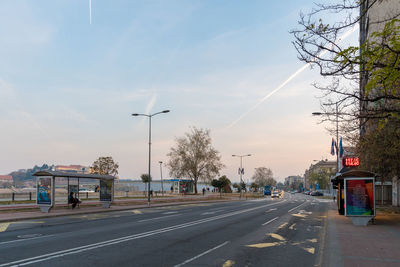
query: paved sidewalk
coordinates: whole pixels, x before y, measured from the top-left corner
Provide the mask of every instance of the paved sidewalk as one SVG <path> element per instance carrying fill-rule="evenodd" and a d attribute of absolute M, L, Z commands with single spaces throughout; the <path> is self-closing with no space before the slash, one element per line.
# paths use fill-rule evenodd
<path fill-rule="evenodd" d="M 46 218 L 72 215 L 79 214 L 85 214 L 126 210 L 135 209 L 148 208 L 147 200 L 136 200 L 132 201 L 128 201 L 116 203 L 109 208 L 103 208 L 99 202 L 87 203 L 73 209 L 69 208 L 65 205 L 58 205 L 49 212 L 51 213 L 42 213 L 38 206 L 34 205 L 35 208 L 30 207 L 30 211 L 8 210 L 0 210 L 0 222 L 6 222 L 22 220 Z M 208 203 L 231 201 L 235 201 L 234 199 L 222 198 L 221 200 L 215 199 L 181 198 L 183 199 L 175 199 L 168 202 L 157 203 L 155 200 L 151 203 L 151 207 L 157 207 L 177 205 Z"/>
<path fill-rule="evenodd" d="M 400 214 L 394 214 L 378 211 L 374 223 L 371 223 L 367 226 L 354 226 L 350 220 L 346 217 L 338 214 L 334 203 L 331 203 L 327 215 L 326 235 L 323 255 L 322 266 L 384 266 L 400 266 Z"/>

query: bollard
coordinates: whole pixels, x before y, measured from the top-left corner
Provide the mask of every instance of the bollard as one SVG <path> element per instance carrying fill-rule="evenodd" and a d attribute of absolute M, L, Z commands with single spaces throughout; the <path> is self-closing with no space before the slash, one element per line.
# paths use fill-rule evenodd
<path fill-rule="evenodd" d="M 88 199 L 88 192 L 86 192 L 86 199 Z"/>
<path fill-rule="evenodd" d="M 29 192 L 29 200 L 32 200 L 32 192 Z"/>
<path fill-rule="evenodd" d="M 13 191 L 12 196 L 12 201 L 16 200 L 15 199 L 15 193 Z"/>

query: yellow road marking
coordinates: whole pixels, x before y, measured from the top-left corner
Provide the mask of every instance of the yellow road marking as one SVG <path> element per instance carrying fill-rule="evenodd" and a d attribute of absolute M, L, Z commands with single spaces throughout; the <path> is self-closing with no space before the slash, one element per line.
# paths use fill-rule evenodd
<path fill-rule="evenodd" d="M 316 238 L 312 239 L 306 240 L 313 243 L 317 243 L 317 239 Z"/>
<path fill-rule="evenodd" d="M 230 267 L 234 265 L 235 263 L 235 262 L 231 260 L 227 260 L 222 266 L 223 267 Z"/>
<path fill-rule="evenodd" d="M 278 227 L 278 229 L 282 229 L 283 228 L 287 225 L 289 224 L 287 223 L 286 223 L 282 224 L 282 225 Z"/>
<path fill-rule="evenodd" d="M 135 214 L 142 214 L 142 211 L 138 210 L 133 210 L 131 211 Z"/>
<path fill-rule="evenodd" d="M 0 232 L 2 232 L 6 231 L 10 224 L 11 223 L 0 223 Z"/>
<path fill-rule="evenodd" d="M 314 254 L 315 252 L 315 248 L 311 247 L 312 248 L 307 248 L 303 247 L 303 249 L 311 254 Z"/>
<path fill-rule="evenodd" d="M 268 234 L 272 237 L 281 241 L 285 241 L 285 238 L 280 235 L 273 233 Z"/>
<path fill-rule="evenodd" d="M 294 226 L 297 224 L 296 223 L 292 224 L 289 228 L 290 230 L 294 230 Z"/>
<path fill-rule="evenodd" d="M 308 215 L 302 214 L 292 214 L 292 216 L 300 217 L 303 218 L 304 218 Z"/>
<path fill-rule="evenodd" d="M 12 223 L 16 224 L 20 224 L 35 223 L 41 223 L 39 224 L 44 223 L 46 222 L 44 221 L 23 221 L 21 222 L 12 222 Z"/>
<path fill-rule="evenodd" d="M 247 247 L 260 248 L 264 248 L 269 247 L 278 246 L 282 244 L 282 242 L 273 242 L 271 243 L 261 243 L 249 245 L 247 245 Z"/>

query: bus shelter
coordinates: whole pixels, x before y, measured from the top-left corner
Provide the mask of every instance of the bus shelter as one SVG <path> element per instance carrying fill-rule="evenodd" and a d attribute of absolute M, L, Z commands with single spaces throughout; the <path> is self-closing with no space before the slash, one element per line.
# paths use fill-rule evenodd
<path fill-rule="evenodd" d="M 334 177 L 331 180 L 334 189 L 337 189 L 337 202 L 339 214 L 349 217 L 355 225 L 367 225 L 369 221 L 375 216 L 375 174 L 367 171 L 357 170 L 350 170 L 338 174 Z"/>
<path fill-rule="evenodd" d="M 99 180 L 100 188 L 100 200 L 103 206 L 104 207 L 109 208 L 114 198 L 114 183 L 115 177 L 110 175 L 89 174 L 73 173 L 53 171 L 38 171 L 33 175 L 37 177 L 36 182 L 36 202 L 39 206 L 42 212 L 48 213 L 55 204 L 55 190 L 56 178 L 67 178 L 68 196 L 72 192 L 76 193 L 79 199 L 79 183 L 80 179 L 92 179 Z M 77 179 L 77 185 L 70 184 L 70 178 Z"/>
<path fill-rule="evenodd" d="M 192 180 L 188 179 L 170 179 L 169 181 L 173 182 L 171 188 L 173 189 L 171 190 L 173 193 L 184 194 L 189 194 L 194 193 L 194 184 Z"/>

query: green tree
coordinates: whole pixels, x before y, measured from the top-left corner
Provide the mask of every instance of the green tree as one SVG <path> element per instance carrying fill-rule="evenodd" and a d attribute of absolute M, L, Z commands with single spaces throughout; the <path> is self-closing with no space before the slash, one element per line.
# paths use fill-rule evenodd
<path fill-rule="evenodd" d="M 256 193 L 260 187 L 257 183 L 253 182 L 252 182 L 250 186 L 250 188 L 254 190 Z"/>
<path fill-rule="evenodd" d="M 313 184 L 315 189 L 315 185 L 318 184 L 320 189 L 327 189 L 329 188 L 330 180 L 331 176 L 335 174 L 328 171 L 329 170 L 322 169 L 322 170 L 314 172 L 310 174 L 309 179 L 310 184 Z"/>
<path fill-rule="evenodd" d="M 145 191 L 149 190 L 148 189 L 147 182 L 148 184 L 150 180 L 151 183 L 152 179 L 151 175 L 149 180 L 149 175 L 147 174 L 142 174 L 140 177 L 142 181 L 145 185 Z"/>
<path fill-rule="evenodd" d="M 223 190 L 226 193 L 231 192 L 230 187 L 231 182 L 225 175 L 223 176 L 222 176 L 218 179 L 214 179 L 211 181 L 211 185 L 216 188 L 218 188 L 218 191 L 222 194 Z M 229 186 L 229 190 L 228 188 Z"/>
<path fill-rule="evenodd" d="M 167 164 L 169 168 L 171 176 L 180 177 L 187 177 L 193 180 L 195 190 L 195 194 L 197 194 L 197 184 L 198 180 L 209 181 L 214 177 L 219 174 L 220 170 L 225 166 L 221 162 L 221 158 L 218 151 L 212 147 L 212 141 L 210 135 L 210 131 L 206 129 L 200 129 L 193 127 L 189 133 L 186 133 L 184 137 L 177 138 L 175 147 L 172 147 L 168 154 L 169 160 Z"/>
<path fill-rule="evenodd" d="M 360 168 L 379 174 L 383 180 L 390 180 L 393 176 L 400 176 L 400 119 L 392 117 L 384 126 L 372 129 L 362 136 L 357 148 L 360 155 Z"/>
<path fill-rule="evenodd" d="M 240 192 L 240 185 L 237 183 L 233 183 L 232 186 L 234 188 L 239 192 Z"/>
<path fill-rule="evenodd" d="M 111 156 L 107 156 L 109 157 L 100 157 L 95 161 L 91 167 L 91 173 L 95 174 L 108 175 L 117 176 L 119 167 L 118 163 L 114 162 L 114 161 Z"/>

